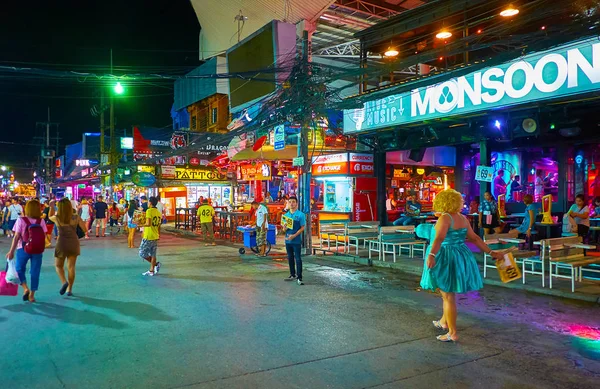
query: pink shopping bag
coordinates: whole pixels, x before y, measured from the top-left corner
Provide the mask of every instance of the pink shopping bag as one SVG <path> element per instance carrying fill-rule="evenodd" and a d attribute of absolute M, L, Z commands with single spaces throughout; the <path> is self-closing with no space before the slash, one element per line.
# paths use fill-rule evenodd
<path fill-rule="evenodd" d="M 0 296 L 16 296 L 18 293 L 18 285 L 6 282 L 6 272 L 1 270 L 0 275 Z"/>

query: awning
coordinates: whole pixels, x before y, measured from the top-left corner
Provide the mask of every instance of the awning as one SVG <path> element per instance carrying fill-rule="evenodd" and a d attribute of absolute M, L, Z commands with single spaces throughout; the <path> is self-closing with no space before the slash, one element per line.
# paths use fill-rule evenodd
<path fill-rule="evenodd" d="M 298 156 L 298 150 L 297 146 L 288 146 L 281 150 L 274 150 L 272 145 L 264 145 L 259 151 L 255 151 L 251 148 L 246 148 L 240 151 L 233 156 L 231 160 L 233 161 L 254 160 L 264 160 L 268 161 L 285 160 L 290 160 Z"/>

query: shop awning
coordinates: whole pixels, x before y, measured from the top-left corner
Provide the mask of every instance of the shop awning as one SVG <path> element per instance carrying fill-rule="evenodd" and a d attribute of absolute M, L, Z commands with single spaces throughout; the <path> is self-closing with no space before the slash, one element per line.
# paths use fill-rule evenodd
<path fill-rule="evenodd" d="M 264 145 L 259 151 L 255 151 L 251 148 L 246 148 L 242 150 L 233 156 L 232 161 L 255 160 L 264 160 L 268 161 L 283 160 L 290 160 L 298 156 L 298 150 L 297 146 L 288 146 L 281 150 L 274 150 L 272 146 Z"/>

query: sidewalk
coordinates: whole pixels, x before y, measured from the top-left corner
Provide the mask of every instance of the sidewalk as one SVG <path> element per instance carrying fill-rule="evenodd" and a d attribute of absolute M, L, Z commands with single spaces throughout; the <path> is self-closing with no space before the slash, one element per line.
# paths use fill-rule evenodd
<path fill-rule="evenodd" d="M 508 283 L 502 283 L 495 269 L 488 269 L 487 278 L 483 278 L 484 284 L 498 286 L 513 289 L 518 289 L 530 292 L 581 301 L 600 303 L 600 281 L 585 280 L 581 283 L 576 283 L 576 292 L 572 293 L 570 287 L 570 281 L 565 279 L 553 280 L 553 289 L 549 288 L 548 278 L 546 278 L 546 287 L 542 288 L 540 276 L 528 275 L 524 285 L 521 280 Z M 423 269 L 423 258 L 410 258 L 401 254 L 395 263 L 389 255 L 384 262 L 373 258 L 372 266 L 397 270 L 420 277 Z M 369 267 L 368 251 L 360 249 L 359 256 L 340 254 L 320 254 L 308 257 L 320 260 L 347 263 L 352 263 Z M 200 238 L 197 233 L 187 230 L 175 229 L 173 224 L 163 225 L 163 230 L 180 236 L 199 240 Z M 279 254 L 286 253 L 282 238 L 278 236 L 278 244 L 272 247 L 272 253 Z M 219 245 L 243 247 L 242 242 L 218 241 Z M 475 252 L 474 256 L 483 270 L 483 255 Z"/>

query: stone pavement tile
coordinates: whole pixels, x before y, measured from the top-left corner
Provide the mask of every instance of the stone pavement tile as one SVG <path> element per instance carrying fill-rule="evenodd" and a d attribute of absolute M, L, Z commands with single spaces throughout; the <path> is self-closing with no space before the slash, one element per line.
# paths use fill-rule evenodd
<path fill-rule="evenodd" d="M 282 387 L 295 388 L 338 388 L 343 389 L 364 388 L 440 370 L 443 370 L 475 360 L 480 360 L 498 355 L 501 351 L 473 344 L 468 345 L 444 344 L 435 340 L 432 335 L 424 339 L 420 339 L 362 350 L 323 359 L 311 360 L 298 364 L 281 366 L 272 370 L 249 372 L 240 376 L 224 377 L 217 380 L 201 382 L 189 387 L 194 388 L 233 388 L 278 388 Z M 429 383 L 431 388 L 438 387 L 434 381 Z"/>

